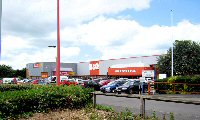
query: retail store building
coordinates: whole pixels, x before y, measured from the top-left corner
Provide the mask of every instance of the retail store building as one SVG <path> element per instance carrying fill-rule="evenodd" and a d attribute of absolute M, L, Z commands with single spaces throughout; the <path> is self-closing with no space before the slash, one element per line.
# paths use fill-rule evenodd
<path fill-rule="evenodd" d="M 100 60 L 87 62 L 73 63 L 61 63 L 61 75 L 65 75 L 69 76 L 78 77 L 88 76 L 93 77 L 121 77 L 136 78 L 144 76 L 146 77 L 150 77 L 153 79 L 155 79 L 157 73 L 155 69 L 155 65 L 157 64 L 157 59 L 159 55 L 155 55 L 151 56 L 142 56 L 138 57 L 122 58 L 118 59 Z M 48 76 L 55 75 L 55 67 L 56 63 L 54 62 L 40 62 L 36 63 L 30 63 L 26 65 L 27 71 L 27 77 L 34 78 L 39 78 L 43 76 L 43 78 Z"/>
<path fill-rule="evenodd" d="M 28 78 L 35 79 L 46 78 L 50 76 L 55 76 L 56 74 L 56 63 L 54 62 L 39 62 L 35 63 L 28 63 L 26 66 L 26 77 Z M 66 76 L 72 76 L 76 75 L 77 71 L 77 63 L 61 63 L 60 74 Z"/>

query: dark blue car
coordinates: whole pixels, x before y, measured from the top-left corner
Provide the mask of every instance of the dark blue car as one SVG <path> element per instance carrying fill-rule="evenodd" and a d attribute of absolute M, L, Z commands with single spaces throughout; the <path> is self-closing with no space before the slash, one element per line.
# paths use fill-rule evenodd
<path fill-rule="evenodd" d="M 118 87 L 122 85 L 126 82 L 127 82 L 127 80 L 121 79 L 108 83 L 107 85 L 101 87 L 100 90 L 100 91 L 105 93 L 108 92 L 115 92 L 116 87 Z"/>

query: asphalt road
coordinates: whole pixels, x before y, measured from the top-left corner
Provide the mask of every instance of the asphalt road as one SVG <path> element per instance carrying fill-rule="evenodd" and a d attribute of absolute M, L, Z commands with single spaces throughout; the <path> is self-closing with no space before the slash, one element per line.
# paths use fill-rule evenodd
<path fill-rule="evenodd" d="M 170 112 L 172 112 L 174 114 L 175 120 L 200 120 L 200 105 L 187 104 L 179 103 L 167 102 L 150 100 L 146 100 L 145 103 L 145 109 L 146 115 L 151 116 L 155 110 L 157 116 L 158 116 L 162 119 L 164 114 L 165 114 L 167 119 L 171 118 L 170 117 Z M 107 105 L 112 107 L 117 111 L 125 110 L 127 108 L 133 112 L 135 114 L 139 114 L 140 112 L 140 100 L 136 98 L 128 98 L 111 96 L 107 96 L 99 95 L 101 96 L 97 96 L 97 104 Z"/>

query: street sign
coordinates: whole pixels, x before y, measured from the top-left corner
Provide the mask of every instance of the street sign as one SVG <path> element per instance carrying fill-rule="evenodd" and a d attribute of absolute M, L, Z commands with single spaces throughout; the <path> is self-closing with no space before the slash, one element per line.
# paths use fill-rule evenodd
<path fill-rule="evenodd" d="M 154 77 L 154 70 L 142 70 L 142 77 Z"/>

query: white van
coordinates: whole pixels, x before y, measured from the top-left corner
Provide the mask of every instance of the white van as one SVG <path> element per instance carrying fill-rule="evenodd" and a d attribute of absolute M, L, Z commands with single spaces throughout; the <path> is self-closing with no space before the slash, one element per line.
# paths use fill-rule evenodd
<path fill-rule="evenodd" d="M 14 83 L 14 78 L 3 78 L 3 84 L 9 84 Z M 16 83 L 19 79 L 20 78 L 16 78 Z"/>

